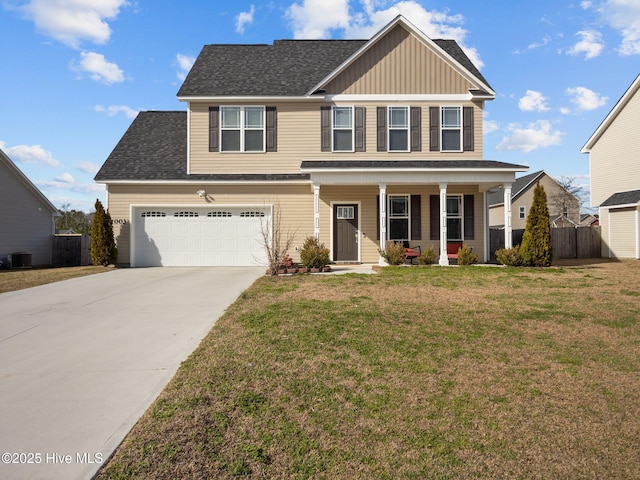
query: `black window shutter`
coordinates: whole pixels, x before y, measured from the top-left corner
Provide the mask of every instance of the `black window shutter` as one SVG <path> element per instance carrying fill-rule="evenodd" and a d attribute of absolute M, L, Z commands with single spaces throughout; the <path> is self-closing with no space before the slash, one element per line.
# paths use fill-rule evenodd
<path fill-rule="evenodd" d="M 275 106 L 266 106 L 266 152 L 277 152 L 277 111 Z"/>
<path fill-rule="evenodd" d="M 474 240 L 474 195 L 464 195 L 464 240 Z"/>
<path fill-rule="evenodd" d="M 355 107 L 355 152 L 362 152 L 366 151 L 366 139 L 365 134 L 366 128 L 365 121 L 366 123 L 365 116 L 366 112 L 364 107 Z"/>
<path fill-rule="evenodd" d="M 429 135 L 430 151 L 440 151 L 440 107 L 429 107 L 429 118 L 430 122 L 429 129 Z"/>
<path fill-rule="evenodd" d="M 332 143 L 331 138 L 331 106 L 321 106 L 321 152 L 330 152 Z"/>
<path fill-rule="evenodd" d="M 209 109 L 209 152 L 219 152 L 219 106 L 210 106 Z"/>
<path fill-rule="evenodd" d="M 463 107 L 463 151 L 474 151 L 474 107 Z"/>
<path fill-rule="evenodd" d="M 410 199 L 411 203 L 411 240 L 421 240 L 421 195 L 411 195 Z"/>
<path fill-rule="evenodd" d="M 440 195 L 430 195 L 430 240 L 440 240 Z"/>
<path fill-rule="evenodd" d="M 416 152 L 421 151 L 421 107 L 411 107 L 410 110 L 410 150 Z"/>
<path fill-rule="evenodd" d="M 380 230 L 380 197 L 378 194 L 376 197 L 376 215 L 377 235 L 377 240 L 380 240 L 380 235 L 381 237 Z"/>
<path fill-rule="evenodd" d="M 377 151 L 382 151 L 383 152 L 387 150 L 387 129 L 386 131 L 387 107 L 377 107 Z"/>

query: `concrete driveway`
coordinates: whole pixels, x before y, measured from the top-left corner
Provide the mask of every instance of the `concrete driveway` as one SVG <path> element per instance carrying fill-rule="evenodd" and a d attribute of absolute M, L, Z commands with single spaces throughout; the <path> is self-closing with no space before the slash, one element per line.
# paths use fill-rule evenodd
<path fill-rule="evenodd" d="M 165 268 L 123 269 L 0 295 L 0 479 L 89 479 L 107 459 L 174 374 L 181 362 L 190 355 L 227 307 L 265 271 L 261 268 L 244 267 L 189 268 Z"/>

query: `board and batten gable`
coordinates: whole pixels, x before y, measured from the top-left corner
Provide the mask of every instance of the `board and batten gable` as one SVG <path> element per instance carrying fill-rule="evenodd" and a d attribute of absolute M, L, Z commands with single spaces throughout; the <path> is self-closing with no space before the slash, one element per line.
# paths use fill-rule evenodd
<path fill-rule="evenodd" d="M 595 141 L 590 150 L 591 202 L 592 206 L 599 206 L 608 198 L 615 193 L 640 189 L 640 136 L 637 131 L 640 124 L 640 76 L 635 83 L 635 90 L 631 96 L 612 121 Z"/>
<path fill-rule="evenodd" d="M 45 200 L 42 194 L 31 184 L 11 161 L 0 150 L 0 255 L 8 255 L 12 253 L 22 252 L 31 254 L 31 261 L 33 266 L 48 265 L 52 264 L 51 253 L 52 236 L 55 232 L 55 207 Z"/>

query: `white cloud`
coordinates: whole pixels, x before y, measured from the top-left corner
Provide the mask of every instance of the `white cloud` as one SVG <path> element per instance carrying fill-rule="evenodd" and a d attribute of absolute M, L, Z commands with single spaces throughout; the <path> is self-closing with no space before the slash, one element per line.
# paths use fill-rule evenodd
<path fill-rule="evenodd" d="M 40 145 L 19 145 L 7 148 L 5 143 L 0 141 L 0 147 L 12 160 L 27 163 L 36 163 L 55 168 L 60 167 L 60 162 L 53 158 L 52 152 L 47 151 Z"/>
<path fill-rule="evenodd" d="M 619 49 L 620 54 L 625 55 L 640 55 L 640 1 L 636 0 L 607 0 L 598 7 L 598 12 L 610 27 L 620 32 L 622 39 Z"/>
<path fill-rule="evenodd" d="M 69 184 L 73 184 L 75 180 L 74 179 L 72 175 L 66 172 L 61 175 L 54 177 L 57 182 Z"/>
<path fill-rule="evenodd" d="M 595 92 L 585 87 L 577 87 L 573 88 L 568 88 L 566 91 L 567 95 L 571 97 L 571 102 L 576 105 L 579 110 L 586 111 L 590 111 L 605 105 L 608 100 L 608 97 L 600 96 Z"/>
<path fill-rule="evenodd" d="M 527 90 L 525 96 L 520 99 L 518 104 L 521 111 L 535 111 L 539 112 L 548 111 L 549 109 L 546 104 L 547 99 L 539 92 L 531 90 Z"/>
<path fill-rule="evenodd" d="M 72 63 L 72 69 L 79 72 L 84 72 L 88 73 L 91 79 L 95 81 L 107 84 L 120 83 L 124 81 L 124 75 L 121 69 L 115 63 L 111 63 L 106 60 L 104 55 L 93 52 L 81 52 L 81 58 L 79 64 Z"/>
<path fill-rule="evenodd" d="M 495 131 L 498 131 L 500 127 L 498 123 L 494 121 L 488 120 L 483 120 L 483 135 L 487 135 Z"/>
<path fill-rule="evenodd" d="M 186 55 L 178 53 L 176 56 L 176 60 L 179 70 L 176 75 L 182 81 L 184 81 L 188 73 L 192 67 L 196 59 L 194 56 Z"/>
<path fill-rule="evenodd" d="M 104 44 L 110 39 L 111 30 L 106 20 L 112 20 L 116 18 L 122 7 L 128 5 L 128 0 L 30 0 L 24 5 L 17 7 L 28 19 L 33 21 L 39 31 L 45 35 L 55 39 L 73 48 L 78 48 L 84 40 L 99 44 Z"/>
<path fill-rule="evenodd" d="M 245 25 L 253 23 L 253 18 L 255 11 L 255 6 L 251 5 L 249 12 L 241 12 L 236 18 L 236 27 L 235 29 L 237 33 L 244 34 L 245 29 Z"/>
<path fill-rule="evenodd" d="M 51 189 L 66 190 L 84 194 L 104 192 L 106 188 L 105 184 L 90 183 L 78 183 L 65 181 L 57 177 L 54 181 L 44 180 L 35 181 L 34 184 L 43 189 Z"/>
<path fill-rule="evenodd" d="M 95 163 L 85 161 L 77 165 L 77 169 L 82 172 L 89 174 L 94 175 L 99 171 L 100 167 L 99 165 L 93 164 Z"/>
<path fill-rule="evenodd" d="M 600 32 L 591 30 L 578 31 L 576 35 L 582 39 L 570 49 L 567 51 L 571 55 L 579 55 L 584 53 L 587 60 L 599 56 L 605 46 L 602 42 L 602 35 Z"/>
<path fill-rule="evenodd" d="M 95 111 L 101 113 L 105 113 L 109 116 L 115 116 L 120 113 L 122 113 L 128 118 L 133 119 L 138 115 L 139 111 L 132 108 L 126 105 L 112 105 L 107 107 L 100 105 L 96 105 L 94 108 Z"/>
<path fill-rule="evenodd" d="M 523 128 L 517 124 L 511 124 L 508 128 L 510 134 L 504 137 L 500 144 L 495 148 L 499 151 L 521 151 L 525 153 L 531 152 L 539 148 L 543 148 L 560 145 L 564 134 L 558 130 L 554 130 L 550 122 L 546 120 L 540 120 Z"/>
<path fill-rule="evenodd" d="M 465 45 L 467 31 L 461 26 L 464 22 L 464 16 L 457 14 L 450 14 L 448 10 L 440 11 L 435 10 L 429 11 L 415 0 L 400 1 L 385 9 L 379 9 L 390 3 L 383 0 L 360 0 L 365 12 L 351 15 L 349 11 L 349 0 L 303 0 L 302 3 L 295 3 L 289 7 L 286 14 L 291 24 L 295 38 L 329 38 L 332 30 L 340 29 L 344 31 L 344 37 L 364 39 L 370 38 L 401 13 L 419 29 L 432 39 L 453 39 L 458 43 L 475 66 L 480 69 L 484 65 L 476 49 Z"/>

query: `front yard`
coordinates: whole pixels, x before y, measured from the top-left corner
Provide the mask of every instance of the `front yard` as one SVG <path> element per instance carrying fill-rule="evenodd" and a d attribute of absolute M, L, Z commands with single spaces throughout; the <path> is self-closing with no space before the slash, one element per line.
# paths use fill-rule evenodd
<path fill-rule="evenodd" d="M 520 269 L 482 267 L 450 268 L 385 268 L 377 275 L 263 277 L 240 296 L 130 433 L 98 478 L 315 478 L 375 479 L 422 478 L 637 478 L 640 461 L 640 262 L 622 262 L 570 268 Z"/>
<path fill-rule="evenodd" d="M 106 272 L 112 269 L 101 266 L 83 266 L 81 267 L 38 268 L 26 269 L 0 270 L 0 293 L 9 292 L 60 281 L 83 276 Z"/>

